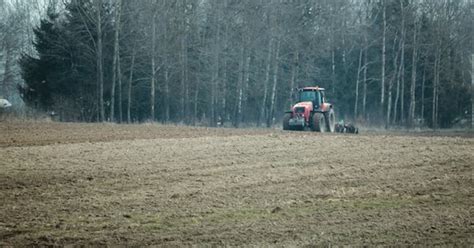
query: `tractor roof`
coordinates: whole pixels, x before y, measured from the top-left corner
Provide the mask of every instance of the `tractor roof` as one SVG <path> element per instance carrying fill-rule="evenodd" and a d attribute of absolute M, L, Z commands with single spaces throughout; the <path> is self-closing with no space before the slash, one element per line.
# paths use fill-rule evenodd
<path fill-rule="evenodd" d="M 313 86 L 311 87 L 305 87 L 299 89 L 302 91 L 324 91 L 325 89 L 318 86 Z"/>

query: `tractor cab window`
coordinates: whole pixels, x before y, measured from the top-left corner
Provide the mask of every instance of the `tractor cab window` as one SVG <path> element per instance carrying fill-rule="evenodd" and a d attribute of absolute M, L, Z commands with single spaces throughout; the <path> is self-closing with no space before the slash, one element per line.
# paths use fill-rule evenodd
<path fill-rule="evenodd" d="M 299 98 L 299 102 L 307 102 L 309 101 L 318 106 L 321 104 L 321 95 L 319 91 L 300 91 Z"/>

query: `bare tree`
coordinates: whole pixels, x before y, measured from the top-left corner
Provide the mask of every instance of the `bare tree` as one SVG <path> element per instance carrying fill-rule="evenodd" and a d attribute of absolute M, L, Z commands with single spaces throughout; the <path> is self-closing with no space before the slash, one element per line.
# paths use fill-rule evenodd
<path fill-rule="evenodd" d="M 354 118 L 357 118 L 358 116 L 358 108 L 359 92 L 360 74 L 362 70 L 362 65 L 363 49 L 360 49 L 359 54 L 359 60 L 357 72 L 356 83 L 355 94 L 354 113 Z"/>
<path fill-rule="evenodd" d="M 402 42 L 400 40 L 399 44 L 398 49 L 396 49 L 397 39 L 394 39 L 393 45 L 393 49 L 391 50 L 396 51 L 395 56 L 393 59 L 393 74 L 389 81 L 388 85 L 388 89 L 387 108 L 385 124 L 385 128 L 388 128 L 391 123 L 391 119 L 392 101 L 393 81 L 394 81 L 398 78 L 399 74 L 399 69 L 398 71 L 399 66 L 398 61 L 398 57 L 400 53 L 401 47 Z"/>
<path fill-rule="evenodd" d="M 217 105 L 218 101 L 217 96 L 217 91 L 219 83 L 220 59 L 220 47 L 221 37 L 220 39 L 221 31 L 221 13 L 222 11 L 220 2 L 217 5 L 217 10 L 215 22 L 215 32 L 213 58 L 213 70 L 211 90 L 211 102 L 210 106 L 211 110 L 210 123 L 211 126 L 215 126 L 217 122 Z"/>
<path fill-rule="evenodd" d="M 189 77 L 188 68 L 188 41 L 187 43 L 188 35 L 187 12 L 188 4 L 187 0 L 182 0 L 179 8 L 180 14 L 180 32 L 181 30 L 180 39 L 180 73 L 181 75 L 180 80 L 181 86 L 180 90 L 181 92 L 180 97 L 181 117 L 181 121 L 186 122 L 188 113 L 189 91 L 189 85 L 188 81 Z"/>
<path fill-rule="evenodd" d="M 116 0 L 115 15 L 115 24 L 114 47 L 113 61 L 112 70 L 112 84 L 111 93 L 110 116 L 110 121 L 114 123 L 115 105 L 115 97 L 116 79 L 118 78 L 119 84 L 118 82 L 119 90 L 119 104 L 120 122 L 122 121 L 121 98 L 121 86 L 120 63 L 120 47 L 119 42 L 120 32 L 121 10 L 121 4 L 122 6 L 121 0 Z"/>
<path fill-rule="evenodd" d="M 102 41 L 103 37 L 102 30 L 102 0 L 95 0 L 96 6 L 96 12 L 97 18 L 96 23 L 97 27 L 97 42 L 96 46 L 97 54 L 97 75 L 99 90 L 99 99 L 100 119 L 101 121 L 105 121 L 104 97 L 104 83 L 103 60 L 103 48 Z"/>
<path fill-rule="evenodd" d="M 382 9 L 383 17 L 383 24 L 382 45 L 382 51 L 381 80 L 381 84 L 380 88 L 381 90 L 380 103 L 381 117 L 383 117 L 383 113 L 385 98 L 385 73 L 386 53 L 386 38 L 387 28 L 386 11 L 386 7 L 385 0 L 382 0 L 382 5 L 383 11 Z"/>
<path fill-rule="evenodd" d="M 280 48 L 281 42 L 278 38 L 277 42 L 273 67 L 273 84 L 271 93 L 270 104 L 269 114 L 267 120 L 267 127 L 269 127 L 273 125 L 274 119 L 274 114 L 276 102 L 277 87 L 279 67 L 280 53 Z"/>
<path fill-rule="evenodd" d="M 131 123 L 132 122 L 131 115 L 132 94 L 132 85 L 134 77 L 135 62 L 136 56 L 136 42 L 134 42 L 132 46 L 132 50 L 131 61 L 129 71 L 129 75 L 127 91 L 127 123 Z"/>
<path fill-rule="evenodd" d="M 433 72 L 434 81 L 433 79 L 432 100 L 432 121 L 433 129 L 436 129 L 438 124 L 437 125 L 438 121 L 437 115 L 438 111 L 438 101 L 439 97 L 438 92 L 439 82 L 440 70 L 441 50 L 439 46 L 438 42 L 436 42 L 435 58 Z"/>
<path fill-rule="evenodd" d="M 156 9 L 153 11 L 153 15 L 151 29 L 152 36 L 151 41 L 151 72 L 150 93 L 150 117 L 151 121 L 155 121 L 155 94 L 156 80 L 156 76 L 158 69 L 156 65 L 156 44 L 157 40 L 156 33 L 157 10 Z"/>
<path fill-rule="evenodd" d="M 474 52 L 471 56 L 471 129 L 474 129 Z"/>
<path fill-rule="evenodd" d="M 394 114 L 393 121 L 397 123 L 398 111 L 398 106 L 399 100 L 401 97 L 400 106 L 401 104 L 400 110 L 401 120 L 402 124 L 404 120 L 403 116 L 404 108 L 404 79 L 405 45 L 405 35 L 406 37 L 405 30 L 405 18 L 403 2 L 402 0 L 399 2 L 400 4 L 401 19 L 400 44 L 401 53 L 400 58 L 400 64 L 397 78 L 397 82 L 396 95 L 394 105 Z"/>
<path fill-rule="evenodd" d="M 413 32 L 412 53 L 412 61 L 411 66 L 412 64 L 411 73 L 410 98 L 408 125 L 410 127 L 412 127 L 414 122 L 416 105 L 416 96 L 415 92 L 416 88 L 416 76 L 417 70 L 418 42 L 417 37 L 418 33 L 419 23 L 415 15 L 413 18 L 413 24 L 414 28 Z"/>
<path fill-rule="evenodd" d="M 263 82 L 263 87 L 264 87 L 261 105 L 260 106 L 259 116 L 257 121 L 257 125 L 260 126 L 260 124 L 261 120 L 266 119 L 266 111 L 267 101 L 268 91 L 270 76 L 271 62 L 273 46 L 273 38 L 270 38 L 268 42 L 268 47 L 267 57 L 265 61 L 266 66 L 265 69 L 265 78 Z"/>

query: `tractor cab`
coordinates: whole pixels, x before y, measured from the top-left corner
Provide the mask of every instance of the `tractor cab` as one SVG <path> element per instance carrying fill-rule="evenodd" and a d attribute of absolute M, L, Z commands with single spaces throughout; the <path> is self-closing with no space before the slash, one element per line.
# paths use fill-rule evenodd
<path fill-rule="evenodd" d="M 306 102 L 311 102 L 312 104 L 312 110 L 318 109 L 324 102 L 324 88 L 314 87 L 307 87 L 299 89 L 298 90 L 298 94 L 297 103 Z"/>

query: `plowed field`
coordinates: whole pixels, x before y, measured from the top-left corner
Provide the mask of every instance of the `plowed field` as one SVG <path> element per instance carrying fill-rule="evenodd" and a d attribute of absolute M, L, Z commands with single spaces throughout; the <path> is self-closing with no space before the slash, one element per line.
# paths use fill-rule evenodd
<path fill-rule="evenodd" d="M 356 135 L 303 132 L 286 132 L 274 129 L 247 129 L 201 128 L 155 125 L 124 125 L 37 123 L 0 123 L 0 246 L 62 246 L 66 245 L 103 246 L 125 245 L 130 246 L 258 246 L 355 245 L 474 245 L 474 139 L 471 134 L 432 135 L 428 134 L 419 135 L 388 133 L 369 133 Z"/>

